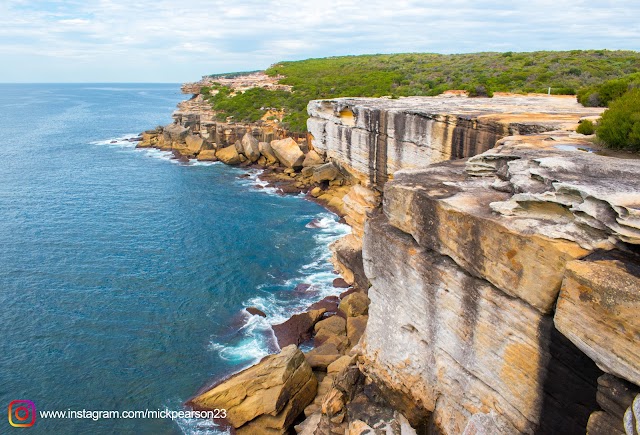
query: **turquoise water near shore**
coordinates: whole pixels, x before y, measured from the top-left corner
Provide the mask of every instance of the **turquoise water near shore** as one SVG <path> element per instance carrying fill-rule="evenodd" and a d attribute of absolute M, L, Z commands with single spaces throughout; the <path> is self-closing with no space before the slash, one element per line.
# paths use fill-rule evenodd
<path fill-rule="evenodd" d="M 38 410 L 107 410 L 182 409 L 182 403 L 212 378 L 222 377 L 277 349 L 268 323 L 276 323 L 326 295 L 335 294 L 327 244 L 349 231 L 335 216 L 301 197 L 277 195 L 268 189 L 257 189 L 259 173 L 212 163 L 181 164 L 158 150 L 137 150 L 125 139 L 156 125 L 169 123 L 177 102 L 184 98 L 176 84 L 63 85 L 0 85 L 0 404 L 6 407 L 13 399 L 33 400 Z M 206 422 L 191 420 L 136 419 L 104 420 L 36 420 L 33 433 L 207 433 L 212 427 Z M 268 313 L 268 319 L 248 316 L 242 308 L 255 305 Z M 306 293 L 293 291 L 297 283 L 314 284 Z M 0 434 L 13 431 L 4 416 L 0 423 Z"/>

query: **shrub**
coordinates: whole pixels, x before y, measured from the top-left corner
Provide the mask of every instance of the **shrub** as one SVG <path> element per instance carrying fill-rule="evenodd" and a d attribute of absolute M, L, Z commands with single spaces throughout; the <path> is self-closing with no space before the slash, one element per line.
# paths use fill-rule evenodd
<path fill-rule="evenodd" d="M 611 102 L 620 97 L 629 90 L 640 86 L 640 73 L 635 73 L 622 78 L 610 80 L 604 82 L 598 85 L 581 89 L 578 93 L 578 101 L 585 106 L 594 107 L 607 107 Z"/>
<path fill-rule="evenodd" d="M 607 147 L 615 149 L 640 149 L 640 87 L 627 92 L 621 97 L 610 104 L 610 108 L 604 112 L 596 130 L 597 136 Z"/>
<path fill-rule="evenodd" d="M 588 120 L 584 120 L 579 123 L 579 124 L 576 130 L 576 132 L 584 135 L 591 135 L 595 133 L 595 126 L 592 121 Z"/>
<path fill-rule="evenodd" d="M 480 84 L 474 84 L 469 86 L 464 89 L 468 92 L 469 97 L 493 97 L 493 92 L 484 85 Z"/>

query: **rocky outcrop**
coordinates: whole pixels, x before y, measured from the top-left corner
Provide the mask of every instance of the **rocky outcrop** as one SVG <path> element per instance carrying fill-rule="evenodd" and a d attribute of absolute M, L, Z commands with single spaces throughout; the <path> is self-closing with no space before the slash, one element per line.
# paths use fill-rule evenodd
<path fill-rule="evenodd" d="M 555 314 L 555 323 L 560 331 L 569 338 L 605 371 L 640 385 L 640 298 L 640 258 L 634 254 L 617 251 L 598 252 L 580 260 L 570 262 L 567 266 Z"/>
<path fill-rule="evenodd" d="M 590 413 L 597 412 L 596 381 L 601 369 L 635 383 L 640 369 L 636 357 L 640 352 L 635 316 L 639 284 L 635 255 L 628 251 L 628 243 L 638 241 L 635 213 L 640 203 L 640 179 L 639 161 L 608 158 L 577 150 L 588 145 L 566 132 L 506 139 L 496 148 L 468 160 L 442 163 L 422 170 L 401 170 L 385 185 L 382 213 L 366 223 L 363 253 L 366 277 L 371 281 L 369 316 L 365 335 L 359 344 L 364 372 L 399 395 L 399 408 L 406 415 L 422 416 L 443 433 L 454 434 L 483 429 L 484 433 L 584 433 Z M 606 248 L 607 253 L 586 255 Z"/>
<path fill-rule="evenodd" d="M 226 421 L 236 429 L 237 434 L 285 434 L 286 430 L 315 396 L 317 387 L 317 380 L 301 351 L 294 345 L 285 348 L 278 354 L 265 357 L 261 362 L 235 375 L 209 390 L 192 399 L 189 404 L 195 408 L 203 410 L 226 409 Z"/>
<path fill-rule="evenodd" d="M 506 136 L 517 134 L 528 134 L 565 128 L 574 129 L 581 117 L 600 114 L 603 110 L 581 107 L 574 98 L 531 96 L 482 98 L 448 97 L 414 97 L 395 99 L 351 98 L 311 101 L 308 106 L 308 129 L 313 138 L 312 145 L 348 168 L 363 184 L 380 189 L 395 172 L 402 169 L 420 169 L 437 162 L 473 156 L 494 147 L 497 140 Z"/>

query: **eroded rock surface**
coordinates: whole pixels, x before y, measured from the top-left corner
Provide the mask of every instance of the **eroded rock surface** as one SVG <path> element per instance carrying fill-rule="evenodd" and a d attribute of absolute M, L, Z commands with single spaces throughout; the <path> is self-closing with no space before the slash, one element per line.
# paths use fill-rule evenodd
<path fill-rule="evenodd" d="M 267 356 L 259 363 L 235 375 L 190 401 L 190 405 L 198 409 L 226 409 L 228 422 L 241 434 L 284 433 L 294 420 L 313 399 L 317 388 L 317 380 L 301 351 L 293 345 L 285 348 L 278 354 Z"/>
<path fill-rule="evenodd" d="M 422 168 L 434 163 L 476 155 L 494 147 L 497 140 L 506 136 L 517 134 L 528 134 L 567 128 L 574 129 L 581 117 L 600 114 L 602 109 L 584 108 L 576 102 L 574 97 L 515 96 L 507 97 L 503 96 L 494 98 L 436 97 L 413 97 L 396 99 L 350 98 L 311 101 L 308 106 L 308 128 L 313 138 L 312 145 L 346 166 L 364 183 L 381 189 L 385 182 L 398 170 Z"/>

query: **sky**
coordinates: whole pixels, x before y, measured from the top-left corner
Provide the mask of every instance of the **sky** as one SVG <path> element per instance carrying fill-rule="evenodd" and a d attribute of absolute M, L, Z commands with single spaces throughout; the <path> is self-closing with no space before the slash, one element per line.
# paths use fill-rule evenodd
<path fill-rule="evenodd" d="M 523 51 L 579 49 L 623 49 L 640 50 L 640 0 L 523 0 L 499 1 L 477 0 L 374 0 L 370 1 L 212 0 L 2 0 L 0 7 L 0 82 L 177 82 L 194 81 L 206 74 L 263 69 L 279 61 L 343 55 L 413 52 L 462 53 L 485 51 Z"/>

